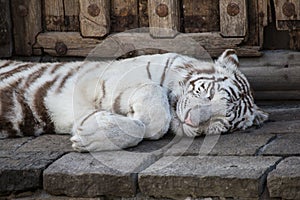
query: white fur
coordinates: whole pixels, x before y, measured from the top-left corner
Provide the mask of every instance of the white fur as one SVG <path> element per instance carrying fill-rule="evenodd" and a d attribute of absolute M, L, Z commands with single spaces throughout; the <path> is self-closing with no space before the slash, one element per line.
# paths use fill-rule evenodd
<path fill-rule="evenodd" d="M 43 100 L 57 133 L 72 133 L 73 148 L 78 151 L 96 151 L 120 149 L 136 145 L 144 138 L 153 139 L 159 139 L 171 128 L 175 134 L 193 137 L 202 134 L 218 134 L 229 130 L 229 122 L 233 115 L 226 116 L 229 108 L 227 100 L 229 94 L 219 89 L 231 87 L 237 92 L 238 88 L 232 81 L 236 73 L 245 80 L 244 76 L 240 73 L 235 64 L 239 61 L 235 54 L 230 54 L 231 58 L 226 57 L 226 50 L 215 63 L 203 62 L 189 57 L 171 53 L 160 55 L 144 56 L 112 62 L 79 62 L 69 63 L 55 71 L 55 74 L 51 73 L 51 67 L 26 90 L 25 99 L 31 106 L 34 102 L 34 95 L 45 82 L 50 81 L 57 77 L 57 81 L 52 86 Z M 268 118 L 255 106 L 253 109 L 254 115 L 247 111 L 246 121 L 237 128 L 245 128 L 250 126 L 254 123 L 259 124 Z M 15 80 L 21 76 L 25 77 L 39 69 L 39 63 L 36 66 L 22 72 L 9 77 L 10 81 Z M 65 82 L 64 87 L 59 88 L 64 76 L 73 70 L 78 70 L 75 75 L 70 76 Z M 33 108 L 32 112 L 41 125 L 44 123 Z M 39 134 L 43 127 L 37 127 L 35 132 Z M 249 87 L 247 80 L 245 87 Z M 237 101 L 237 105 L 244 103 Z M 52 67 L 56 64 L 48 64 Z M 232 58 L 237 62 L 232 62 Z M 17 110 L 22 108 L 16 107 Z"/>

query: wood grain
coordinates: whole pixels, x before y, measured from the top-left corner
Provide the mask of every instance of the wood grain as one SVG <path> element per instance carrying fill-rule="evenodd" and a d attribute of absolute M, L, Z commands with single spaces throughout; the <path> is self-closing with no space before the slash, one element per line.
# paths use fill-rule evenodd
<path fill-rule="evenodd" d="M 78 31 L 80 30 L 79 25 L 79 15 L 80 11 L 79 0 L 64 0 L 64 25 L 62 28 L 62 30 L 67 31 Z"/>
<path fill-rule="evenodd" d="M 36 41 L 36 37 L 42 30 L 42 25 L 41 21 L 42 17 L 41 8 L 41 0 L 11 0 L 12 16 L 14 27 L 13 26 L 14 42 L 14 50 L 17 55 L 25 55 L 29 56 L 32 55 L 32 48 Z"/>
<path fill-rule="evenodd" d="M 112 32 L 121 32 L 132 29 L 137 28 L 138 28 L 139 23 L 138 22 L 139 13 L 138 15 L 138 1 L 136 0 L 125 0 L 127 1 L 121 0 L 111 0 L 111 28 Z"/>
<path fill-rule="evenodd" d="M 183 11 L 184 29 L 186 33 L 208 32 L 215 31 L 219 31 L 220 29 L 219 4 L 219 0 L 207 0 L 203 1 L 195 0 L 183 0 Z"/>
<path fill-rule="evenodd" d="M 80 0 L 80 20 L 81 34 L 85 37 L 102 37 L 108 34 L 110 30 L 110 1 L 108 0 Z M 95 6 L 94 10 L 94 14 L 89 13 L 89 10 L 90 6 Z"/>
<path fill-rule="evenodd" d="M 45 25 L 47 30 L 50 31 L 62 31 L 62 27 L 64 26 L 64 5 L 62 0 L 44 0 L 44 9 Z"/>
<path fill-rule="evenodd" d="M 274 3 L 276 15 L 276 26 L 278 30 L 293 30 L 300 29 L 300 0 L 288 0 L 290 1 L 284 0 L 274 0 Z M 286 3 L 292 3 L 294 6 L 294 14 L 290 16 L 286 16 L 283 11 L 284 10 L 283 8 L 285 4 Z"/>
<path fill-rule="evenodd" d="M 239 56 L 254 57 L 260 56 L 263 54 L 259 51 L 259 47 L 254 46 L 244 47 L 239 46 L 243 42 L 243 38 L 224 38 L 218 33 L 193 33 L 181 34 L 175 37 L 182 38 L 184 39 L 178 40 L 168 39 L 153 38 L 149 33 L 120 33 L 112 36 L 104 40 L 93 39 L 89 38 L 84 38 L 77 32 L 49 32 L 45 33 L 41 33 L 37 38 L 37 47 L 43 48 L 45 52 L 49 53 L 52 55 L 58 55 L 55 51 L 55 46 L 56 42 L 63 42 L 68 48 L 67 56 L 87 56 L 93 48 L 94 48 L 99 44 L 105 42 L 106 47 L 102 51 L 106 53 L 108 56 L 118 54 L 116 57 L 120 56 L 124 53 L 137 49 L 147 48 L 154 49 L 166 50 L 170 52 L 177 52 L 179 51 L 184 52 L 185 50 L 193 55 L 194 50 L 197 54 L 198 49 L 192 48 L 192 46 L 196 47 L 198 45 L 200 49 L 205 49 L 211 56 L 216 57 L 220 55 L 225 49 L 232 48 L 237 50 Z M 186 39 L 187 37 L 193 46 L 189 45 L 185 43 Z M 120 53 L 120 44 L 127 43 L 127 45 L 123 46 Z M 111 42 L 106 42 L 110 40 L 114 40 Z M 133 46 L 129 44 L 134 44 Z"/>
<path fill-rule="evenodd" d="M 178 32 L 180 28 L 180 14 L 179 1 L 177 0 L 150 0 L 152 1 L 148 1 L 149 23 L 150 27 L 150 32 L 153 37 L 174 37 Z M 156 12 L 157 7 L 162 4 L 167 6 L 168 7 L 168 11 L 167 16 L 163 17 L 158 16 Z"/>
<path fill-rule="evenodd" d="M 149 27 L 149 23 L 148 6 L 148 0 L 140 0 L 138 1 L 139 3 L 139 27 Z"/>
<path fill-rule="evenodd" d="M 10 4 L 10 0 L 6 1 L 0 1 L 0 58 L 6 57 L 10 57 L 12 54 L 12 40 L 11 25 Z"/>
<path fill-rule="evenodd" d="M 223 0 L 221 1 L 220 2 L 220 26 L 221 34 L 225 37 L 245 37 L 247 33 L 248 22 L 247 13 L 247 9 L 246 0 Z M 229 15 L 227 11 L 228 7 L 229 4 L 233 4 L 238 5 L 239 9 L 239 11 L 235 16 Z"/>

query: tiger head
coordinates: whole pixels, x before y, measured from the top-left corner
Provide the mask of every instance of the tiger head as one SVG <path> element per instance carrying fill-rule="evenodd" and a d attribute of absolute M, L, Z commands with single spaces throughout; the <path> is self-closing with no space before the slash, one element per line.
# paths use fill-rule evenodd
<path fill-rule="evenodd" d="M 193 136 L 224 133 L 247 128 L 253 125 L 259 126 L 268 119 L 268 114 L 264 112 L 255 105 L 251 92 L 249 83 L 244 75 L 238 69 L 239 62 L 235 50 L 227 50 L 213 63 L 202 62 L 197 60 L 189 60 L 183 65 L 177 67 L 180 69 L 184 79 L 180 83 L 181 95 L 177 96 L 175 105 L 173 107 L 173 114 L 174 118 L 171 125 L 172 130 L 177 134 L 182 135 Z M 186 73 L 182 73 L 183 68 Z"/>

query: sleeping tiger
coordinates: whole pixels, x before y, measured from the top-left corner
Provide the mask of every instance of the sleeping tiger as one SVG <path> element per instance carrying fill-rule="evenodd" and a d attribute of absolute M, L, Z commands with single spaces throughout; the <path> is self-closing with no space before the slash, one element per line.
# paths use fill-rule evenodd
<path fill-rule="evenodd" d="M 169 129 L 177 135 L 195 136 L 211 134 L 218 134 L 247 128 L 253 125 L 261 125 L 269 116 L 257 107 L 254 102 L 247 79 L 237 68 L 239 62 L 235 51 L 228 49 L 213 63 L 205 62 L 189 57 L 173 53 L 141 56 L 122 60 L 99 62 L 91 61 L 64 63 L 31 63 L 6 60 L 0 61 L 0 138 L 35 135 L 37 136 L 43 133 L 71 133 L 72 147 L 78 151 L 97 151 L 121 149 L 137 145 L 143 138 L 159 140 Z"/>

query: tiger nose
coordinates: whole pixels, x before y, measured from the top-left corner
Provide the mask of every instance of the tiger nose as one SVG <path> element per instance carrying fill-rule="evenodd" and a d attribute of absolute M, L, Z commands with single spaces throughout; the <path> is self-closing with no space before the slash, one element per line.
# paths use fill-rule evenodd
<path fill-rule="evenodd" d="M 190 112 L 189 112 L 185 120 L 184 121 L 185 124 L 192 126 L 194 126 L 193 121 L 192 123 Z"/>
<path fill-rule="evenodd" d="M 196 106 L 193 108 L 188 112 L 184 121 L 184 123 L 191 126 L 195 126 L 195 127 L 209 120 L 211 117 L 212 115 L 211 108 L 208 104 L 206 107 L 206 105 L 204 106 Z"/>

